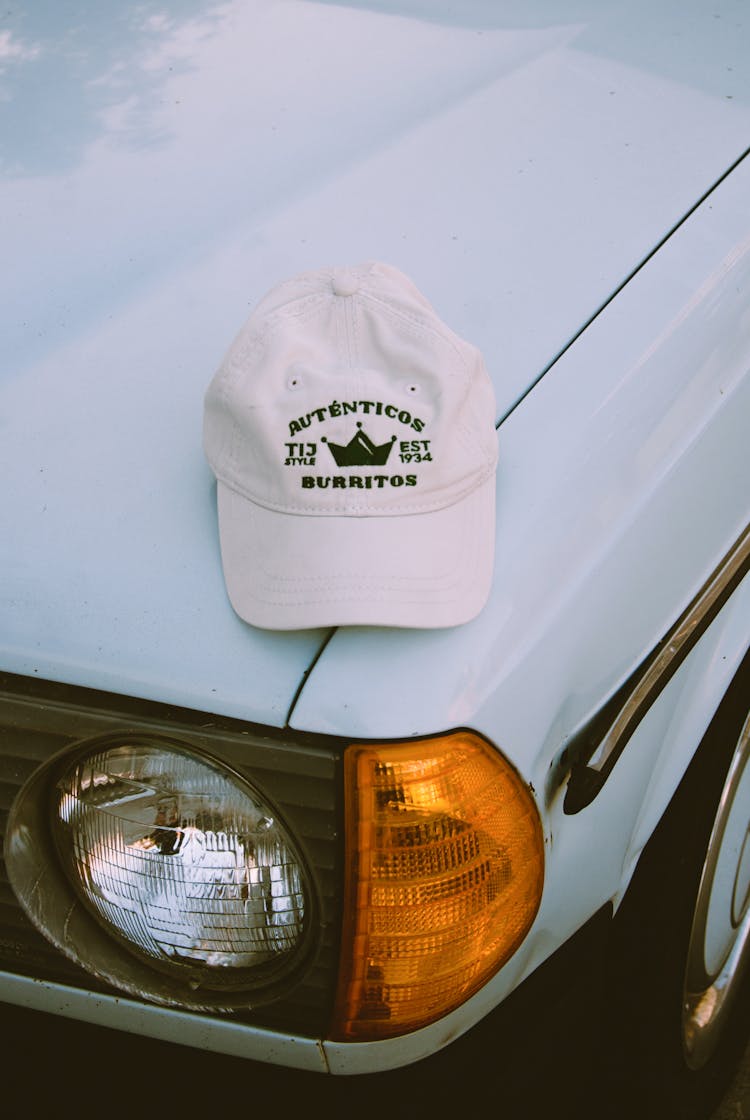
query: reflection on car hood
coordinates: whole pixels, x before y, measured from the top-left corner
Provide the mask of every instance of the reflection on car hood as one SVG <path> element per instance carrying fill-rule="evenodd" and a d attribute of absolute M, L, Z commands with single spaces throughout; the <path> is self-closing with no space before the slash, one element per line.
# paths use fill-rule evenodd
<path fill-rule="evenodd" d="M 730 18 L 733 5 L 567 3 L 413 0 L 352 4 L 256 1 L 163 3 L 154 12 L 140 4 L 97 5 L 77 5 L 75 22 L 66 6 L 9 12 L 0 37 L 0 105 L 5 116 L 2 168 L 4 267 L 1 280 L 3 526 L 0 601 L 1 664 L 10 670 L 153 697 L 275 724 L 282 724 L 323 634 L 267 634 L 236 620 L 225 598 L 218 553 L 212 480 L 199 446 L 203 392 L 222 354 L 258 297 L 283 278 L 307 268 L 382 258 L 410 275 L 449 325 L 484 350 L 502 419 L 602 304 L 741 154 L 750 121 L 745 42 Z"/>

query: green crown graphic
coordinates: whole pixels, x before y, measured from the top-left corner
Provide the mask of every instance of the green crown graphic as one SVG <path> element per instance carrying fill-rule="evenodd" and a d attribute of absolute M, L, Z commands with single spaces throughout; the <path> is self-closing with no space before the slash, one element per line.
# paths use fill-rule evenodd
<path fill-rule="evenodd" d="M 362 429 L 362 424 L 358 421 L 357 426 L 358 430 L 347 445 L 337 444 L 322 436 L 322 442 L 326 442 L 338 467 L 353 466 L 381 466 L 386 463 L 396 439 L 395 434 L 390 441 L 381 445 L 375 445 Z"/>

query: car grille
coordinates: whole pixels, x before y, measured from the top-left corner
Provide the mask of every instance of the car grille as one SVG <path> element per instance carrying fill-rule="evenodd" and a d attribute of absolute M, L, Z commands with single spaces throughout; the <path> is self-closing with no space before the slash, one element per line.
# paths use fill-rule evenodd
<path fill-rule="evenodd" d="M 277 803 L 316 873 L 320 895 L 320 934 L 315 958 L 305 975 L 288 994 L 263 1008 L 231 1012 L 231 1019 L 319 1038 L 326 1031 L 335 983 L 340 921 L 341 867 L 338 794 L 340 754 L 332 742 L 304 736 L 292 738 L 236 721 L 51 683 L 0 674 L 0 970 L 99 992 L 118 993 L 61 954 L 26 917 L 9 882 L 3 852 L 10 810 L 15 796 L 37 767 L 62 749 L 78 741 L 107 732 L 135 731 L 166 734 L 218 755 L 231 756 L 234 764 Z"/>

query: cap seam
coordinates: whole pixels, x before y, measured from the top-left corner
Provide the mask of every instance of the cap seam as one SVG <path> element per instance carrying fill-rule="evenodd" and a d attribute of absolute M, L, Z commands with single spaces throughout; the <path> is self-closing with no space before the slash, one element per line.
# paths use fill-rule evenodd
<path fill-rule="evenodd" d="M 381 306 L 386 308 L 410 330 L 413 335 L 430 335 L 442 342 L 454 353 L 462 366 L 462 379 L 468 395 L 471 389 L 470 350 L 479 361 L 479 355 L 470 344 L 460 339 L 446 326 L 445 332 L 396 306 L 387 299 L 376 293 L 366 290 L 362 295 L 363 299 L 369 299 Z M 474 443 L 470 427 L 464 423 L 459 423 L 454 431 L 465 447 L 472 448 Z"/>
<path fill-rule="evenodd" d="M 259 330 L 256 326 L 248 340 L 247 347 L 234 357 L 227 356 L 222 368 L 231 364 L 231 373 L 237 369 L 240 376 L 244 371 L 243 367 L 247 365 L 248 360 L 255 356 L 278 329 L 287 325 L 290 320 L 302 321 L 313 316 L 323 302 L 322 293 L 315 293 L 301 300 L 302 306 L 286 316 L 272 314 Z M 226 452 L 231 469 L 238 470 L 238 448 L 243 438 L 242 430 L 232 414 L 232 429 L 230 434 L 229 445 Z M 229 392 L 230 377 L 219 381 L 222 398 L 228 409 L 233 413 Z M 232 387 L 235 392 L 239 390 L 232 378 Z M 282 310 L 289 308 L 288 303 Z"/>
<path fill-rule="evenodd" d="M 242 331 L 237 341 L 241 340 L 239 352 L 236 341 L 223 361 L 221 367 L 234 369 L 245 364 L 248 357 L 253 354 L 266 339 L 270 337 L 282 326 L 286 326 L 291 319 L 303 320 L 314 313 L 324 301 L 322 293 L 314 293 L 298 301 L 291 301 L 270 314 L 262 325 L 249 324 L 251 328 L 248 334 L 248 339 L 243 347 Z M 295 308 L 294 312 L 289 311 L 291 302 L 298 302 L 302 305 Z"/>
<path fill-rule="evenodd" d="M 387 309 L 395 317 L 399 319 L 413 331 L 431 335 L 443 342 L 456 354 L 465 368 L 469 365 L 468 355 L 465 351 L 475 349 L 468 342 L 460 339 L 451 329 L 446 326 L 441 329 L 437 326 L 400 307 L 378 293 L 368 290 L 361 293 L 363 300 L 369 299 Z"/>

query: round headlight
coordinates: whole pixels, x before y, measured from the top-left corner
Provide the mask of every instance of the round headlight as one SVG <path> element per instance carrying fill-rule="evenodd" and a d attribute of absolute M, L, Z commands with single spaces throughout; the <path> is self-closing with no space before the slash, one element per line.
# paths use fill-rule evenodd
<path fill-rule="evenodd" d="M 275 979 L 297 962 L 309 923 L 309 888 L 302 860 L 289 834 L 267 799 L 231 769 L 177 744 L 147 737 L 101 744 L 91 752 L 74 756 L 60 773 L 53 792 L 53 833 L 66 875 L 83 903 L 105 929 L 140 959 L 194 987 L 228 990 L 258 986 Z"/>

